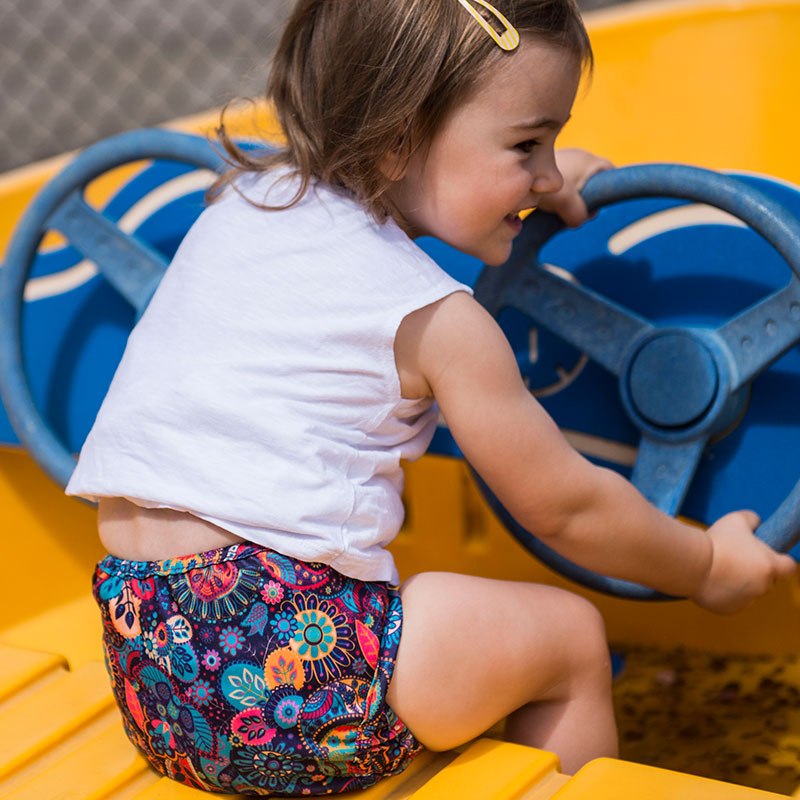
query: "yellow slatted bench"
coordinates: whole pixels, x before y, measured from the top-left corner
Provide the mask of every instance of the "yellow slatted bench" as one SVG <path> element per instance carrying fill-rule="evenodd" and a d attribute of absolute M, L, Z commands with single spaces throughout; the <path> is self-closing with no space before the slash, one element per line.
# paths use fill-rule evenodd
<path fill-rule="evenodd" d="M 0 797 L 6 800 L 79 800 L 107 798 L 146 800 L 201 800 L 208 795 L 162 777 L 152 770 L 126 738 L 110 690 L 100 650 L 97 613 L 89 596 L 59 606 L 0 633 Z M 482 738 L 454 752 L 421 754 L 405 772 L 368 789 L 346 795 L 354 800 L 674 800 L 773 800 L 781 795 L 612 759 L 597 759 L 571 777 L 560 774 L 556 755 L 539 750 Z"/>

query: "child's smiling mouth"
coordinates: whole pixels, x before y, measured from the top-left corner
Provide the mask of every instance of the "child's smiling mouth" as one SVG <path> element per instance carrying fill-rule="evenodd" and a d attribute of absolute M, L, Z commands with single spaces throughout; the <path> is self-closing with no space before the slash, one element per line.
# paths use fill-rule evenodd
<path fill-rule="evenodd" d="M 508 214 L 504 217 L 504 221 L 516 232 L 514 233 L 519 233 L 522 229 L 522 220 L 517 212 L 513 212 L 515 213 Z"/>

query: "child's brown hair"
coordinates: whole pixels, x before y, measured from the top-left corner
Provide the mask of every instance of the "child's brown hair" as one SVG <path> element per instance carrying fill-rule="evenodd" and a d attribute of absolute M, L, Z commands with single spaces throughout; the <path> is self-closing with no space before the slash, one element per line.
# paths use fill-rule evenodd
<path fill-rule="evenodd" d="M 272 101 L 287 140 L 286 148 L 267 154 L 240 149 L 225 132 L 224 111 L 217 133 L 231 168 L 209 191 L 212 199 L 242 172 L 263 171 L 277 165 L 288 165 L 301 180 L 290 206 L 300 200 L 313 179 L 347 190 L 380 221 L 389 214 L 383 198 L 391 180 L 380 167 L 387 154 L 399 155 L 401 167 L 416 149 L 429 143 L 450 111 L 470 94 L 479 76 L 500 59 L 514 56 L 500 49 L 457 0 L 298 0 L 277 48 L 267 88 L 267 99 Z M 568 49 L 585 68 L 592 65 L 591 46 L 574 0 L 494 0 L 493 4 L 517 29 L 524 40 L 527 35 Z"/>

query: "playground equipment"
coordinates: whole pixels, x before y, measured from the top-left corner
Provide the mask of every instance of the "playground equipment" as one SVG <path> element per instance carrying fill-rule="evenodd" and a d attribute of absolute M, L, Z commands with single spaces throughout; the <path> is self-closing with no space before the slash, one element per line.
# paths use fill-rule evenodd
<path fill-rule="evenodd" d="M 579 230 L 556 235 L 552 221 L 529 218 L 507 266 L 491 270 L 430 240 L 422 245 L 458 278 L 472 283 L 507 331 L 527 381 L 578 449 L 628 475 L 662 507 L 704 524 L 734 507 L 754 507 L 766 520 L 761 535 L 785 549 L 798 539 L 795 484 L 800 476 L 800 431 L 794 398 L 800 385 L 800 300 L 797 277 L 800 162 L 793 143 L 800 3 L 632 5 L 588 18 L 598 64 L 592 88 L 581 98 L 564 139 L 609 155 L 618 163 L 679 161 L 723 171 L 711 173 L 675 167 L 629 167 L 596 179 L 586 189 L 598 217 Z M 218 158 L 202 138 L 151 130 L 108 140 L 80 155 L 13 173 L 0 181 L 0 219 L 20 221 L 3 258 L 0 322 L 0 371 L 7 419 L 0 417 L 0 503 L 6 522 L 8 555 L 0 619 L 0 795 L 11 797 L 190 797 L 193 792 L 155 775 L 125 739 L 103 669 L 97 615 L 87 591 L 92 563 L 101 556 L 91 507 L 63 497 L 57 484 L 65 482 L 136 318 L 142 312 L 181 237 L 198 213 Z M 643 603 L 588 592 L 606 617 L 610 637 L 624 661 L 616 688 L 624 760 L 593 762 L 573 777 L 561 775 L 553 755 L 499 742 L 495 732 L 455 753 L 424 753 L 406 772 L 361 794 L 370 798 L 755 798 L 790 793 L 800 786 L 800 644 L 796 584 L 785 584 L 735 618 L 718 618 L 683 602 Z M 429 456 L 409 467 L 406 491 L 408 522 L 392 547 L 402 575 L 439 568 L 574 586 L 530 558 L 485 504 L 445 428 L 441 428 Z M 642 590 L 581 575 L 595 589 L 639 596 Z M 56 595 L 34 590 L 25 606 L 18 600 L 31 580 L 58 589 Z M 181 123 L 183 130 L 207 131 L 214 114 Z M 23 215 L 32 194 L 58 173 Z M 515 531 L 534 550 L 529 533 Z M 554 564 L 575 578 L 571 565 Z"/>

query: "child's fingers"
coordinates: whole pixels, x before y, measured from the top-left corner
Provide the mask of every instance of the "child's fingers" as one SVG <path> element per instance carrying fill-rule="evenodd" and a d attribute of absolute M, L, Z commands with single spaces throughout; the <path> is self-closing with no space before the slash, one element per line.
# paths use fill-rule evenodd
<path fill-rule="evenodd" d="M 539 205 L 540 209 L 558 214 L 568 227 L 578 227 L 589 218 L 588 210 L 580 192 L 588 179 L 599 172 L 612 168 L 613 164 L 607 159 L 596 156 L 586 151 L 573 148 L 567 148 L 556 152 L 557 166 L 564 179 L 564 184 L 561 190 L 551 195 L 546 195 L 541 198 Z"/>
<path fill-rule="evenodd" d="M 588 211 L 584 201 L 574 184 L 568 183 L 559 191 L 551 195 L 543 196 L 538 206 L 541 210 L 557 214 L 568 227 L 577 227 L 588 219 Z"/>
<path fill-rule="evenodd" d="M 787 554 L 780 553 L 770 548 L 771 552 L 771 562 L 773 566 L 773 574 L 775 578 L 780 578 L 791 577 L 796 572 L 797 566 L 796 560 L 791 556 Z M 743 516 L 747 525 L 754 531 L 757 529 L 761 522 L 760 516 L 756 513 L 750 510 L 745 510 L 740 512 Z"/>
<path fill-rule="evenodd" d="M 614 164 L 608 159 L 597 157 L 591 165 L 581 181 L 580 180 L 579 188 L 583 188 L 583 186 L 588 180 L 590 178 L 599 173 L 613 168 Z"/>
<path fill-rule="evenodd" d="M 776 554 L 776 558 L 775 562 L 776 566 L 775 572 L 778 577 L 790 577 L 795 574 L 797 567 L 797 563 L 794 558 L 787 554 Z"/>
<path fill-rule="evenodd" d="M 585 203 L 580 195 L 576 192 L 569 192 L 562 196 L 558 205 L 557 212 L 561 218 L 568 227 L 577 227 L 587 220 L 588 216 L 588 211 Z"/>
<path fill-rule="evenodd" d="M 761 522 L 760 516 L 755 512 L 751 510 L 743 510 L 738 513 L 742 515 L 746 524 L 754 531 L 757 529 Z"/>
<path fill-rule="evenodd" d="M 789 577 L 795 574 L 797 567 L 797 562 L 792 556 L 780 553 L 770 548 L 771 552 L 773 568 L 773 574 L 776 578 Z M 744 518 L 745 523 L 755 532 L 761 522 L 760 516 L 752 510 L 744 510 L 739 512 Z"/>

